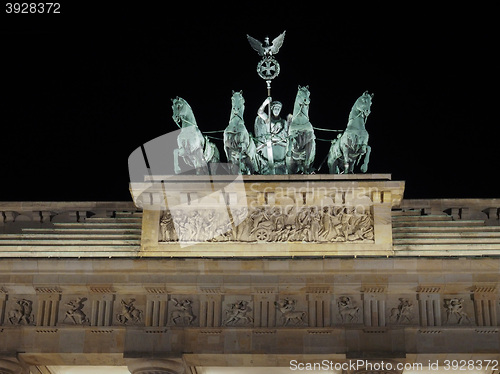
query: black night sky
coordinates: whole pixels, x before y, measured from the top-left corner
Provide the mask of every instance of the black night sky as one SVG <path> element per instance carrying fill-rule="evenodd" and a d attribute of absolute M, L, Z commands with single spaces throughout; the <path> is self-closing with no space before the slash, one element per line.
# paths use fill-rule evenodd
<path fill-rule="evenodd" d="M 224 7 L 207 4 L 201 9 L 192 3 L 133 3 L 116 7 L 84 3 L 61 4 L 61 15 L 2 14 L 0 25 L 2 67 L 0 114 L 2 129 L 0 201 L 74 201 L 131 200 L 128 188 L 128 155 L 140 145 L 177 128 L 171 117 L 171 98 L 182 96 L 192 106 L 200 131 L 225 129 L 229 120 L 231 90 L 242 90 L 246 100 L 245 123 L 251 132 L 256 112 L 266 95 L 265 83 L 255 72 L 260 57 L 247 44 L 246 33 L 261 40 L 267 35 L 272 39 L 286 29 L 285 43 L 276 57 L 281 66 L 281 74 L 273 81 L 272 96 L 283 103 L 283 116 L 291 112 L 298 85 L 309 85 L 311 93 L 310 118 L 314 127 L 344 129 L 353 103 L 366 90 L 375 94 L 367 124 L 372 152 L 368 173 L 392 173 L 393 179 L 406 180 L 405 198 L 500 197 L 498 185 L 499 134 L 498 75 L 498 32 L 487 10 L 466 8 L 439 10 L 434 8 L 370 9 L 359 3 L 348 7 L 322 1 L 322 6 L 306 3 L 293 6 L 291 2 L 269 9 L 260 3 L 247 7 Z M 315 165 L 319 164 L 327 154 L 329 143 L 319 141 Z M 316 137 L 330 140 L 334 134 L 317 132 Z"/>

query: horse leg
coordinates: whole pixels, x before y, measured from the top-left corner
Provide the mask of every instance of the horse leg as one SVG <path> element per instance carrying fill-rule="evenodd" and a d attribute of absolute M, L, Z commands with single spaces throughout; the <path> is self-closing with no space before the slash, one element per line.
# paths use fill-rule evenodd
<path fill-rule="evenodd" d="M 255 170 L 254 165 L 250 156 L 246 155 L 244 158 L 245 169 L 247 174 L 254 174 Z"/>
<path fill-rule="evenodd" d="M 292 156 L 287 156 L 286 160 L 286 164 L 288 172 L 288 174 L 296 174 L 298 167 L 297 163 L 293 158 Z"/>
<path fill-rule="evenodd" d="M 327 162 L 330 174 L 337 174 L 339 173 L 338 169 L 338 165 L 340 161 L 338 153 L 335 149 L 335 145 L 332 145 L 329 151 Z"/>
<path fill-rule="evenodd" d="M 180 166 L 179 168 L 179 163 L 178 159 L 179 155 L 179 149 L 175 149 L 173 150 L 174 162 L 174 170 L 175 174 L 179 174 L 181 171 Z"/>
<path fill-rule="evenodd" d="M 341 154 L 342 152 L 342 157 L 344 161 L 344 169 L 343 173 L 348 174 L 349 172 L 350 165 L 349 162 L 349 153 L 347 144 L 342 143 L 340 146 Z"/>
<path fill-rule="evenodd" d="M 306 146 L 306 159 L 304 163 L 305 165 L 305 171 L 303 171 L 307 174 L 311 174 L 313 172 L 312 167 L 313 162 L 315 157 L 316 147 L 315 141 L 313 138 Z"/>
<path fill-rule="evenodd" d="M 347 173 L 351 174 L 354 174 L 354 169 L 356 162 L 355 164 L 355 160 L 351 160 L 353 161 L 349 164 L 349 172 Z"/>
<path fill-rule="evenodd" d="M 295 174 L 295 167 L 296 169 L 295 161 L 292 155 L 295 142 L 295 139 L 292 139 L 292 140 L 288 142 L 286 155 L 285 158 L 285 163 L 287 171 L 287 174 Z"/>
<path fill-rule="evenodd" d="M 196 151 L 195 155 L 195 159 L 194 163 L 196 175 L 205 175 L 209 174 L 207 162 L 205 160 L 202 148 L 198 148 Z"/>
<path fill-rule="evenodd" d="M 364 157 L 364 161 L 363 164 L 360 169 L 362 173 L 366 173 L 367 172 L 370 155 L 371 152 L 371 148 L 368 144 L 366 147 L 366 152 Z"/>
<path fill-rule="evenodd" d="M 331 154 L 331 150 L 330 150 L 328 155 L 327 162 L 329 173 L 331 174 L 335 173 L 332 171 L 334 170 L 333 167 L 335 160 L 334 160 L 332 155 Z"/>
<path fill-rule="evenodd" d="M 334 163 L 334 168 L 333 166 L 334 172 L 332 173 L 336 174 L 340 174 L 342 173 L 341 170 L 340 166 L 341 162 L 342 161 L 338 158 L 337 158 Z"/>

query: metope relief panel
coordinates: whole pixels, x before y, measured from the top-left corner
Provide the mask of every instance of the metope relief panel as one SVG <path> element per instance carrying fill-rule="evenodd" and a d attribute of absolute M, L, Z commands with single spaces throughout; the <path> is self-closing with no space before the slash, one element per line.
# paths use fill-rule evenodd
<path fill-rule="evenodd" d="M 172 295 L 168 303 L 168 325 L 171 326 L 187 327 L 188 326 L 199 326 L 199 309 L 200 311 L 199 301 L 192 296 L 194 295 Z"/>
<path fill-rule="evenodd" d="M 145 299 L 143 295 L 138 296 L 122 295 L 117 295 L 115 302 L 115 308 L 114 323 L 120 325 L 144 325 L 144 313 Z"/>
<path fill-rule="evenodd" d="M 443 324 L 448 326 L 469 325 L 474 324 L 473 313 L 473 304 L 469 295 L 443 295 L 443 307 L 444 312 L 442 315 Z"/>
<path fill-rule="evenodd" d="M 278 312 L 276 316 L 277 326 L 282 327 L 299 327 L 308 326 L 308 303 L 304 295 L 285 295 L 287 296 L 280 295 L 274 304 Z"/>
<path fill-rule="evenodd" d="M 36 324 L 36 320 L 35 311 L 37 307 L 36 296 L 34 295 L 17 295 L 10 297 L 10 294 L 6 304 L 6 311 L 4 324 L 14 326 L 27 326 Z"/>
<path fill-rule="evenodd" d="M 251 327 L 254 323 L 254 311 L 253 302 L 251 296 L 242 296 L 230 295 L 224 297 L 222 313 L 222 326 L 231 327 Z"/>
<path fill-rule="evenodd" d="M 361 324 L 363 320 L 362 301 L 360 295 L 338 295 L 334 300 L 333 313 L 333 317 L 334 323 L 338 325 L 351 324 Z"/>
<path fill-rule="evenodd" d="M 386 318 L 387 324 L 392 325 L 417 325 L 419 320 L 418 315 L 418 304 L 415 295 L 402 295 L 399 297 L 391 297 L 387 302 Z"/>
<path fill-rule="evenodd" d="M 61 298 L 59 317 L 61 323 L 65 325 L 73 325 L 86 326 L 90 325 L 90 309 L 88 297 L 79 295 L 68 295 Z"/>
<path fill-rule="evenodd" d="M 227 211 L 222 212 L 214 209 L 191 209 L 187 208 L 168 210 L 161 215 L 159 225 L 159 241 L 164 243 L 173 242 L 315 242 L 374 243 L 374 224 L 370 207 L 358 206 L 339 206 L 335 205 L 321 206 L 301 206 L 289 205 L 287 206 L 259 206 L 250 209 L 242 208 L 233 210 L 229 222 L 226 218 Z"/>

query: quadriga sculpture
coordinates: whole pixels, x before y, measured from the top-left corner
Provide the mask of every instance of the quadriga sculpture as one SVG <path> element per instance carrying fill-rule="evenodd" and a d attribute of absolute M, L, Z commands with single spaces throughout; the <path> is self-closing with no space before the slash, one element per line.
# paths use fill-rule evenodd
<path fill-rule="evenodd" d="M 173 151 L 174 155 L 174 161 L 175 173 L 178 174 L 182 172 L 179 162 L 179 157 L 182 157 L 184 163 L 194 169 L 197 174 L 206 174 L 215 172 L 215 168 L 219 162 L 219 152 L 213 143 L 209 142 L 207 138 L 203 136 L 197 125 L 193 112 L 187 101 L 179 97 L 172 99 L 173 120 L 181 130 L 177 139 L 178 148 Z"/>
<path fill-rule="evenodd" d="M 349 119 L 346 129 L 343 134 L 333 141 L 329 151 L 327 164 L 328 163 L 330 174 L 354 173 L 354 167 L 358 164 L 364 155 L 364 161 L 360 168 L 361 172 L 365 173 L 368 168 L 369 159 L 371 148 L 368 144 L 369 135 L 365 128 L 365 126 L 372 102 L 373 95 L 365 91 L 355 102 L 349 115 Z"/>
<path fill-rule="evenodd" d="M 313 172 L 312 163 L 314 162 L 316 146 L 314 130 L 309 120 L 308 112 L 310 101 L 310 94 L 308 86 L 303 87 L 299 86 L 294 106 L 292 119 L 289 128 L 289 140 L 286 160 L 287 170 L 288 174 L 299 174 L 297 173 L 309 174 Z"/>
<path fill-rule="evenodd" d="M 254 174 L 257 170 L 257 159 L 256 148 L 253 140 L 250 136 L 244 124 L 243 114 L 245 107 L 245 101 L 242 94 L 242 91 L 238 92 L 233 91 L 231 100 L 232 106 L 229 123 L 224 132 L 224 148 L 228 161 L 237 167 L 241 174 Z"/>

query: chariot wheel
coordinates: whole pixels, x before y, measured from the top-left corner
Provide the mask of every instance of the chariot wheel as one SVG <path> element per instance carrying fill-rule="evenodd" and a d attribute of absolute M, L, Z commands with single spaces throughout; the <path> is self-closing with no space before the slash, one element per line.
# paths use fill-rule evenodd
<path fill-rule="evenodd" d="M 268 241 L 270 237 L 270 233 L 268 229 L 262 228 L 258 228 L 255 232 L 255 234 L 256 240 L 261 242 Z"/>

